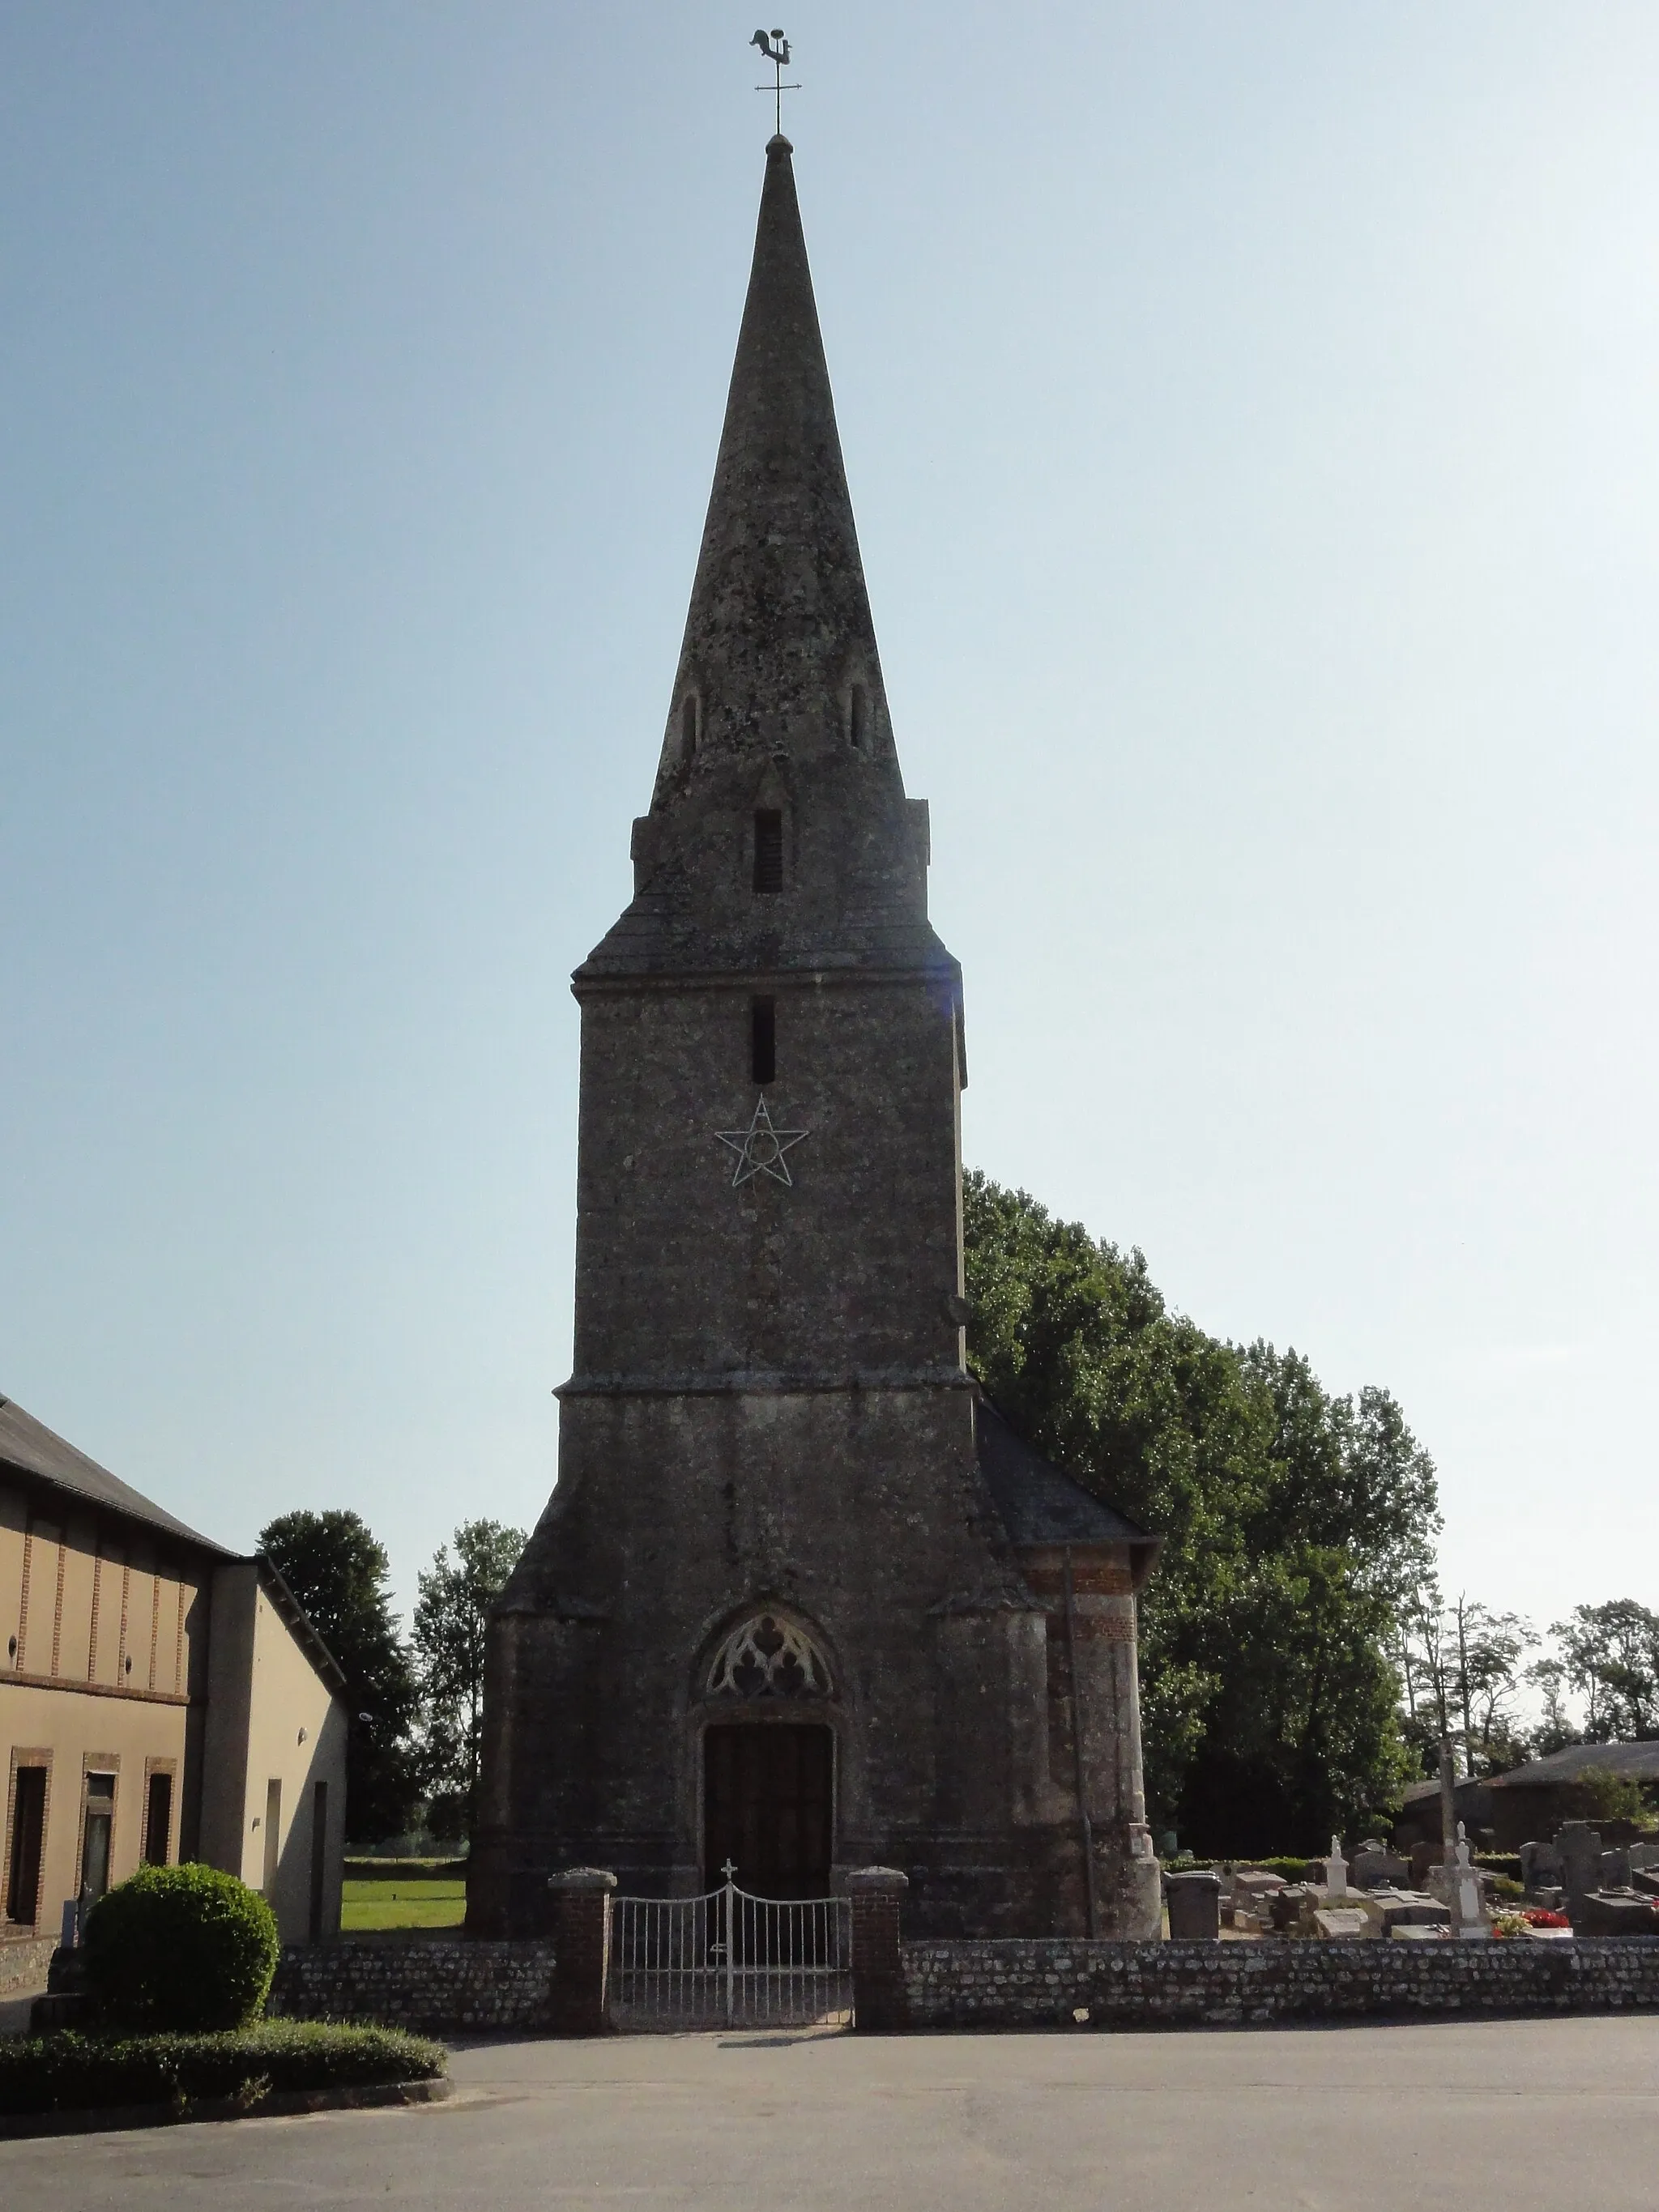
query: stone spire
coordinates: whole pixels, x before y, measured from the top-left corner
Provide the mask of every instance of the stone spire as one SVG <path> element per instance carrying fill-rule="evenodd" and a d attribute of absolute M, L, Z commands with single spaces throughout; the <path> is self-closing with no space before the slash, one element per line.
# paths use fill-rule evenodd
<path fill-rule="evenodd" d="M 949 963 L 926 921 L 926 805 L 906 801 L 892 736 L 797 198 L 788 139 L 770 140 L 750 276 L 713 485 L 650 813 L 635 825 L 635 900 L 578 975 L 731 967 L 812 967 L 827 959 L 885 966 Z M 763 813 L 780 817 L 783 889 L 756 896 L 755 824 Z"/>

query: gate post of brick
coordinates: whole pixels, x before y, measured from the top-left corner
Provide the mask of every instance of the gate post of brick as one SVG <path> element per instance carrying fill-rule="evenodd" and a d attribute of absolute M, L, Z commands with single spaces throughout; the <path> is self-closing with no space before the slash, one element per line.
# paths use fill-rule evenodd
<path fill-rule="evenodd" d="M 550 1876 L 548 1884 L 554 1900 L 554 1967 L 550 1994 L 550 2026 L 554 2035 L 592 2036 L 608 2033 L 607 1993 L 612 1895 L 617 1878 L 607 1870 L 576 1867 Z"/>
<path fill-rule="evenodd" d="M 902 1950 L 901 1900 L 908 1886 L 908 1876 L 897 1869 L 873 1866 L 850 1871 L 845 1880 L 850 1903 L 854 2028 L 861 2032 L 891 2033 L 906 2029 L 909 2023 Z"/>

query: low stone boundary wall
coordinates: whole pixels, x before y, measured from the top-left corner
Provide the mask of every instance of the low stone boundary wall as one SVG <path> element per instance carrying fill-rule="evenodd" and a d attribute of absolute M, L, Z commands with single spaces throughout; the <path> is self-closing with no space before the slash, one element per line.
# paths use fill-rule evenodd
<path fill-rule="evenodd" d="M 1382 1940 L 1139 1943 L 1043 1939 L 907 1942 L 902 1952 L 909 2023 L 915 2028 L 1075 2027 L 1077 2010 L 1086 2009 L 1090 2028 L 1228 2025 L 1454 2014 L 1584 2011 L 1659 2005 L 1659 1942 L 1612 1939 L 1549 1945 L 1522 1941 L 1417 1944 Z"/>
<path fill-rule="evenodd" d="M 286 2017 L 377 2022 L 433 2034 L 547 2033 L 552 2026 L 553 1945 L 536 1941 L 423 1941 L 356 1943 L 349 1940 L 313 1948 L 283 1949 L 267 2008 Z"/>
<path fill-rule="evenodd" d="M 25 1938 L 0 1941 L 0 1996 L 44 1988 L 56 1943 L 56 1937 Z"/>

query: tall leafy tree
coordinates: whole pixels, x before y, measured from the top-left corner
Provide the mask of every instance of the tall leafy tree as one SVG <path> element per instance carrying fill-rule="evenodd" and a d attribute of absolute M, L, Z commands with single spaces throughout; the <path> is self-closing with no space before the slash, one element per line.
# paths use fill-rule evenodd
<path fill-rule="evenodd" d="M 1381 1815 L 1411 1768 L 1398 1723 L 1397 1626 L 1408 1589 L 1427 1574 L 1438 1516 L 1435 1473 L 1387 1391 L 1333 1399 L 1298 1353 L 1222 1343 L 1167 1308 L 1139 1250 L 1127 1254 L 1052 1217 L 1031 1198 L 970 1174 L 963 1184 L 971 1361 L 994 1400 L 1035 1445 L 1166 1540 L 1140 1615 L 1146 1777 L 1156 1818 L 1176 1826 L 1194 1846 L 1218 1853 L 1313 1847 L 1334 1829 Z"/>
<path fill-rule="evenodd" d="M 428 1801 L 428 1821 L 434 1835 L 455 1840 L 471 1835 L 476 1813 L 481 1743 L 483 1673 L 488 1614 L 528 1540 L 524 1531 L 479 1519 L 458 1527 L 449 1545 L 440 1547 L 429 1571 L 419 1575 L 413 1638 L 422 1699 L 421 1774 Z"/>
<path fill-rule="evenodd" d="M 1522 1661 L 1539 1639 L 1529 1624 L 1519 1614 L 1498 1610 L 1463 1592 L 1449 1603 L 1432 1576 L 1419 1580 L 1407 1593 L 1401 1617 L 1401 1657 L 1407 1709 L 1406 1733 L 1419 1755 L 1424 1773 L 1436 1771 L 1440 1739 L 1447 1737 L 1465 1774 L 1502 1772 L 1526 1756 L 1526 1740 L 1520 1729 L 1515 1702 L 1526 1680 Z"/>
<path fill-rule="evenodd" d="M 1551 1634 L 1558 1639 L 1565 1680 L 1586 1701 L 1585 1737 L 1591 1741 L 1651 1738 L 1659 1734 L 1659 1615 L 1631 1599 L 1620 1599 L 1598 1606 L 1579 1605 L 1567 1620 L 1552 1624 Z"/>
<path fill-rule="evenodd" d="M 370 1844 L 406 1830 L 418 1795 L 411 1735 L 418 1699 L 410 1656 L 392 1607 L 387 1555 L 359 1515 L 349 1510 L 298 1511 L 277 1517 L 261 1532 L 258 1542 L 307 1611 L 345 1675 L 350 1720 L 347 1765 L 347 1822 L 352 1840 Z"/>

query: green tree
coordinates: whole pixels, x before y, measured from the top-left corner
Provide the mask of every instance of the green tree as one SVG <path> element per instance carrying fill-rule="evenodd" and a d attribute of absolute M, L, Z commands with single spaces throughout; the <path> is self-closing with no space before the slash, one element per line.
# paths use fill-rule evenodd
<path fill-rule="evenodd" d="M 1147 1788 L 1156 1821 L 1175 1823 L 1194 1848 L 1215 1853 L 1313 1847 L 1333 1830 L 1382 1814 L 1411 1769 L 1397 1717 L 1399 1618 L 1409 1588 L 1425 1577 L 1438 1514 L 1434 1471 L 1386 1391 L 1332 1399 L 1298 1353 L 1222 1343 L 1167 1308 L 1139 1250 L 1127 1255 L 1052 1217 L 1030 1198 L 971 1173 L 963 1182 L 971 1362 L 992 1397 L 1032 1443 L 1166 1541 L 1139 1610 Z"/>
<path fill-rule="evenodd" d="M 1566 1620 L 1553 1623 L 1550 1633 L 1559 1640 L 1567 1682 L 1585 1698 L 1586 1709 L 1585 1738 L 1592 1741 L 1651 1738 L 1659 1734 L 1659 1616 L 1630 1598 L 1595 1606 L 1580 1605 Z"/>
<path fill-rule="evenodd" d="M 1441 1737 L 1448 1737 L 1466 1775 L 1504 1771 L 1526 1754 L 1514 1705 L 1526 1675 L 1521 1662 L 1539 1639 L 1528 1623 L 1515 1613 L 1502 1613 L 1462 1592 L 1448 1604 L 1432 1575 L 1417 1579 L 1407 1593 L 1401 1619 L 1400 1656 L 1407 1710 L 1403 1728 L 1425 1775 L 1436 1772 Z"/>
<path fill-rule="evenodd" d="M 1526 1680 L 1538 1690 L 1542 1707 L 1542 1718 L 1529 1736 L 1528 1747 L 1530 1757 L 1543 1757 L 1582 1739 L 1582 1731 L 1575 1723 L 1566 1702 L 1569 1686 L 1566 1665 L 1559 1656 L 1551 1655 L 1540 1659 L 1528 1668 Z"/>
<path fill-rule="evenodd" d="M 459 1526 L 449 1546 L 440 1546 L 430 1571 L 419 1575 L 413 1639 L 422 1699 L 422 1729 L 420 1771 L 427 1796 L 428 1824 L 435 1835 L 453 1840 L 471 1835 L 476 1811 L 480 1753 L 484 1657 L 489 1610 L 507 1580 L 527 1540 L 525 1532 L 485 1519 Z"/>
<path fill-rule="evenodd" d="M 387 1555 L 360 1516 L 350 1510 L 299 1511 L 277 1517 L 261 1532 L 257 1542 L 308 1613 L 346 1678 L 349 1719 L 347 1766 L 347 1820 L 352 1840 L 369 1844 L 400 1833 L 409 1826 L 418 1789 L 410 1736 L 418 1700 L 410 1656 L 392 1607 Z"/>

